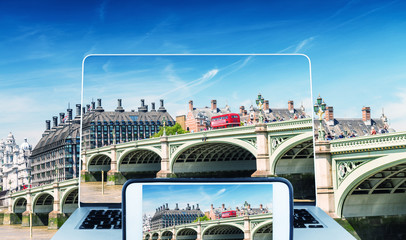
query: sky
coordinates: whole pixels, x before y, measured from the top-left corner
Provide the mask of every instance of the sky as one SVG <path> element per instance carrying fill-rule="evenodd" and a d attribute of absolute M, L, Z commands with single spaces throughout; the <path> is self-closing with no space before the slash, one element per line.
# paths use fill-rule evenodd
<path fill-rule="evenodd" d="M 270 184 L 236 184 L 228 185 L 224 184 L 204 185 L 199 184 L 195 185 L 143 185 L 143 214 L 153 216 L 158 207 L 168 204 L 169 209 L 173 210 L 178 202 L 179 209 L 186 209 L 188 203 L 191 208 L 195 207 L 196 208 L 198 204 L 203 213 L 209 211 L 212 203 L 214 208 L 220 208 L 224 203 L 226 208 L 230 208 L 234 210 L 238 207 L 241 209 L 246 201 L 253 208 L 259 208 L 260 204 L 272 211 L 273 201 L 273 186 Z M 242 197 L 241 192 L 245 192 Z"/>
<path fill-rule="evenodd" d="M 69 103 L 71 107 L 80 102 L 81 73 L 82 61 L 87 54 L 119 53 L 304 53 L 312 60 L 313 100 L 320 94 L 328 105 L 334 107 L 334 117 L 352 118 L 361 117 L 361 107 L 370 106 L 372 117 L 379 117 L 383 110 L 392 128 L 398 131 L 406 131 L 406 75 L 405 71 L 406 59 L 406 19 L 405 15 L 406 5 L 404 1 L 256 1 L 194 1 L 186 3 L 182 1 L 106 1 L 0 1 L 0 131 L 0 139 L 5 139 L 10 131 L 20 145 L 26 136 L 32 145 L 36 144 L 45 128 L 45 121 L 66 111 Z M 224 67 L 219 65 L 200 70 L 197 79 L 212 69 Z M 279 102 L 287 102 L 288 95 Z M 123 97 L 123 104 L 130 103 Z M 214 77 L 220 77 L 221 70 Z M 223 105 L 219 97 L 218 104 Z M 247 87 L 253 84 L 246 82 Z M 273 102 L 270 95 L 271 108 Z"/>

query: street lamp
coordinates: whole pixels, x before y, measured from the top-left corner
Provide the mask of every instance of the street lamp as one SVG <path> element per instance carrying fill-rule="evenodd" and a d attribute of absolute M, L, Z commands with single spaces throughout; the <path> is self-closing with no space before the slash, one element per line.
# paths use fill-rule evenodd
<path fill-rule="evenodd" d="M 163 125 L 163 136 L 166 136 L 166 128 L 165 130 L 166 123 L 166 119 L 164 115 L 162 119 Z"/>
<path fill-rule="evenodd" d="M 323 130 L 322 123 L 322 117 L 325 112 L 326 108 L 326 105 L 320 95 L 319 96 L 315 105 L 314 106 L 314 111 L 319 118 L 319 122 L 318 137 L 319 140 L 324 140 L 325 138 L 325 131 Z"/>
<path fill-rule="evenodd" d="M 263 123 L 262 107 L 264 102 L 264 99 L 260 93 L 259 92 L 258 97 L 256 100 L 256 105 L 258 106 L 259 110 L 259 123 Z"/>

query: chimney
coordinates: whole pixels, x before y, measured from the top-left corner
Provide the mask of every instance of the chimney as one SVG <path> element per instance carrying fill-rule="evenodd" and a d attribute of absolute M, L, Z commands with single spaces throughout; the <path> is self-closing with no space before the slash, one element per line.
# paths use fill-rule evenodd
<path fill-rule="evenodd" d="M 116 112 L 124 112 L 125 111 L 122 106 L 122 99 L 117 99 L 117 107 L 115 111 Z"/>
<path fill-rule="evenodd" d="M 63 124 L 63 120 L 65 116 L 65 113 L 61 113 L 59 114 L 60 116 L 60 124 Z"/>
<path fill-rule="evenodd" d="M 87 111 L 90 111 L 90 104 L 87 104 L 86 107 Z"/>
<path fill-rule="evenodd" d="M 240 114 L 242 114 L 243 115 L 245 107 L 244 106 L 240 106 Z"/>
<path fill-rule="evenodd" d="M 291 101 L 288 101 L 288 109 L 290 113 L 294 113 L 294 104 L 293 100 L 289 100 Z"/>
<path fill-rule="evenodd" d="M 269 100 L 265 100 L 264 102 L 263 109 L 265 113 L 269 113 Z"/>
<path fill-rule="evenodd" d="M 166 203 L 166 210 L 169 210 L 168 203 Z"/>
<path fill-rule="evenodd" d="M 79 117 L 81 114 L 81 104 L 76 104 L 76 117 Z"/>
<path fill-rule="evenodd" d="M 100 112 L 104 112 L 104 108 L 103 110 L 102 105 L 101 101 L 103 101 L 101 99 L 97 99 L 98 106 L 97 107 L 95 110 L 95 111 Z"/>
<path fill-rule="evenodd" d="M 196 210 L 200 210 L 199 205 L 200 204 L 196 204 Z"/>
<path fill-rule="evenodd" d="M 82 107 L 82 114 L 85 115 L 86 111 L 86 107 Z"/>
<path fill-rule="evenodd" d="M 138 107 L 138 112 L 147 112 L 148 110 L 146 105 L 145 107 L 145 99 L 141 99 L 141 105 L 142 106 Z"/>
<path fill-rule="evenodd" d="M 211 100 L 211 110 L 213 111 L 217 109 L 217 104 L 216 100 Z"/>
<path fill-rule="evenodd" d="M 178 205 L 178 203 L 176 203 L 176 205 L 175 210 L 179 210 Z"/>
<path fill-rule="evenodd" d="M 160 99 L 160 106 L 158 110 L 158 112 L 166 112 L 166 109 L 164 107 L 164 100 L 162 99 Z"/>
<path fill-rule="evenodd" d="M 190 207 L 188 202 L 186 210 L 190 210 Z"/>
<path fill-rule="evenodd" d="M 46 122 L 46 131 L 49 131 L 50 129 L 50 125 L 51 121 L 49 120 L 44 121 Z"/>
<path fill-rule="evenodd" d="M 53 127 L 57 127 L 58 123 L 58 117 L 57 116 L 53 116 Z"/>
<path fill-rule="evenodd" d="M 192 210 L 195 210 L 194 205 L 192 205 Z"/>
<path fill-rule="evenodd" d="M 91 102 L 92 110 L 94 111 L 96 109 L 95 104 L 95 102 L 93 101 Z"/>
<path fill-rule="evenodd" d="M 72 113 L 72 109 L 67 109 L 68 113 L 68 120 L 72 120 L 73 118 Z"/>
<path fill-rule="evenodd" d="M 364 121 L 365 125 L 370 126 L 371 126 L 371 120 L 370 107 L 363 107 L 362 110 L 362 120 Z"/>
<path fill-rule="evenodd" d="M 326 109 L 325 122 L 326 120 L 327 125 L 332 126 L 334 126 L 334 114 L 333 112 L 334 110 L 332 106 L 327 106 Z"/>
<path fill-rule="evenodd" d="M 155 107 L 155 102 L 152 102 L 151 105 L 151 109 L 152 107 L 151 112 L 156 112 Z"/>
<path fill-rule="evenodd" d="M 193 110 L 193 102 L 191 99 L 189 102 L 189 112 L 192 112 Z"/>

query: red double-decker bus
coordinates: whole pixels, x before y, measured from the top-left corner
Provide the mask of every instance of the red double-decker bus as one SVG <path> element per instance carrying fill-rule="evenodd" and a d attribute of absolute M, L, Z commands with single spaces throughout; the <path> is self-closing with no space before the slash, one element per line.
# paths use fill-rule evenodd
<path fill-rule="evenodd" d="M 234 113 L 229 113 L 231 114 L 227 114 L 215 116 L 211 118 L 211 128 L 213 129 L 226 128 L 240 126 L 240 117 L 238 114 Z"/>
<path fill-rule="evenodd" d="M 236 217 L 236 211 L 232 210 L 231 211 L 227 211 L 223 212 L 222 211 L 221 218 L 225 218 Z"/>

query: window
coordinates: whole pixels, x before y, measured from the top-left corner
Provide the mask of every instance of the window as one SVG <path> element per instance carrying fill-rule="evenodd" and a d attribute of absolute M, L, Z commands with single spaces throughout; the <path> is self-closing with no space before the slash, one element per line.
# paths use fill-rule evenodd
<path fill-rule="evenodd" d="M 129 116 L 132 121 L 136 122 L 138 120 L 138 116 L 133 116 L 131 115 Z"/>

